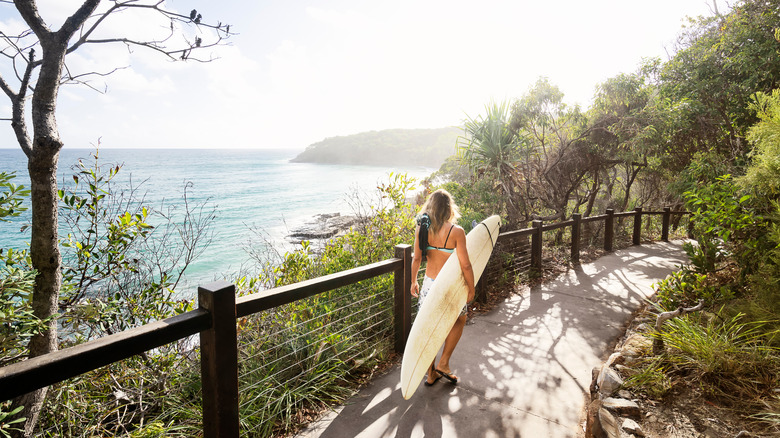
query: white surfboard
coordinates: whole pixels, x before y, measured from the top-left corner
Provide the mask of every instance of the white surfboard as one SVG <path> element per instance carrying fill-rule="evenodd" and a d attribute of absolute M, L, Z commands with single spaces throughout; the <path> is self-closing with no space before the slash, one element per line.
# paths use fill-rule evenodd
<path fill-rule="evenodd" d="M 414 321 L 405 347 L 401 369 L 401 388 L 403 397 L 408 400 L 416 390 L 455 322 L 467 300 L 468 289 L 460 267 L 457 254 L 453 253 L 445 263 L 433 284 Z M 493 215 L 476 226 L 466 237 L 466 243 L 476 283 L 481 276 L 489 259 L 499 233 L 500 219 L 499 215 Z"/>

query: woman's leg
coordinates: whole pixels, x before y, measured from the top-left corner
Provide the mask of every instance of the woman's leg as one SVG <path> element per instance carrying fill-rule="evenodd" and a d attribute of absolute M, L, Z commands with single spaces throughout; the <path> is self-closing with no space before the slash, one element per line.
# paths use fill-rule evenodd
<path fill-rule="evenodd" d="M 445 340 L 443 351 L 437 367 L 437 369 L 449 374 L 451 373 L 449 362 L 451 356 L 463 332 L 466 322 L 467 316 L 462 314 L 456 321 Z"/>
<path fill-rule="evenodd" d="M 428 370 L 426 380 L 428 384 L 432 384 L 436 382 L 437 379 L 438 381 L 439 376 L 438 372 L 435 371 L 434 363 L 435 361 L 435 357 Z"/>

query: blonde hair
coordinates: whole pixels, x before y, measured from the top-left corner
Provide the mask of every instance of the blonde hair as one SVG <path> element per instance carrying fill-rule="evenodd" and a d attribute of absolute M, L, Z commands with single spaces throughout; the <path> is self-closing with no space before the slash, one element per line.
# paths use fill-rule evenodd
<path fill-rule="evenodd" d="M 455 203 L 450 193 L 443 189 L 439 189 L 430 194 L 428 198 L 421 208 L 421 213 L 427 213 L 431 220 L 431 230 L 434 234 L 438 232 L 446 221 L 456 221 L 460 216 L 459 208 Z"/>

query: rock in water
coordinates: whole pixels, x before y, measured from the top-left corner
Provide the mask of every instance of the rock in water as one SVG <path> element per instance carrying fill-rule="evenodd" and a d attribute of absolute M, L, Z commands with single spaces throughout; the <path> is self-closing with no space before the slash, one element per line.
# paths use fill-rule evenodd
<path fill-rule="evenodd" d="M 332 213 L 328 214 L 322 214 L 315 216 L 313 221 L 308 222 L 292 231 L 287 237 L 297 243 L 306 240 L 319 240 L 328 239 L 348 230 L 358 220 L 353 216 L 343 216 L 339 213 Z"/>

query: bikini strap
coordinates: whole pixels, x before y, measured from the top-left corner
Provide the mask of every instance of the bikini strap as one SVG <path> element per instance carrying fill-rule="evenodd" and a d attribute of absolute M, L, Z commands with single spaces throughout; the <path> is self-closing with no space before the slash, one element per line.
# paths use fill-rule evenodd
<path fill-rule="evenodd" d="M 453 224 L 450 229 L 443 245 L 442 248 L 446 249 L 446 245 L 450 234 L 451 234 L 452 229 L 454 228 L 454 224 Z"/>

